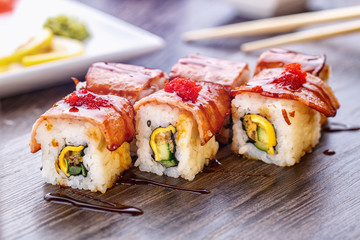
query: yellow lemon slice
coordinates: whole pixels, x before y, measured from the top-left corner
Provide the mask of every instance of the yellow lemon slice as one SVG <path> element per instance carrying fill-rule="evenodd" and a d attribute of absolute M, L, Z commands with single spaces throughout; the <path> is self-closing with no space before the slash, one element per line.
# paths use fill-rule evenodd
<path fill-rule="evenodd" d="M 13 53 L 7 56 L 0 58 L 0 65 L 7 65 L 14 62 L 19 62 L 24 56 L 36 54 L 45 52 L 50 50 L 54 35 L 52 31 L 51 30 L 47 28 L 43 28 L 39 33 L 32 37 L 25 43 L 17 48 Z"/>
<path fill-rule="evenodd" d="M 0 65 L 0 73 L 6 72 L 9 71 L 9 65 Z"/>
<path fill-rule="evenodd" d="M 68 38 L 56 36 L 57 37 L 54 37 L 52 42 L 51 49 L 49 52 L 23 57 L 21 61 L 22 62 L 24 66 L 30 66 L 51 61 L 78 56 L 83 54 L 84 52 L 84 48 L 83 43 L 77 40 Z"/>

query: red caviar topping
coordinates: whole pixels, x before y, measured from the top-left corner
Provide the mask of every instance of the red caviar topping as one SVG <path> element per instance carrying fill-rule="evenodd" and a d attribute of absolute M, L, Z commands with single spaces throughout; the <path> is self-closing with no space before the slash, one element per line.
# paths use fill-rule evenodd
<path fill-rule="evenodd" d="M 276 83 L 282 86 L 288 86 L 289 88 L 293 90 L 297 90 L 301 87 L 302 87 L 305 82 L 306 84 L 306 78 L 307 74 L 306 72 L 301 70 L 301 65 L 297 63 L 290 63 L 292 64 L 287 64 L 284 72 L 282 72 L 280 76 L 274 80 L 273 81 L 272 83 Z"/>
<path fill-rule="evenodd" d="M 253 88 L 253 92 L 259 93 L 263 92 L 263 90 L 262 86 L 256 86 Z"/>
<path fill-rule="evenodd" d="M 77 107 L 84 106 L 89 109 L 100 109 L 100 107 L 107 107 L 111 106 L 110 102 L 104 98 L 98 97 L 92 93 L 87 91 L 86 89 L 81 89 L 83 90 L 73 92 L 68 97 L 64 98 L 64 102 L 68 103 L 69 105 L 73 107 Z"/>
<path fill-rule="evenodd" d="M 183 101 L 186 101 L 191 100 L 194 104 L 197 99 L 202 88 L 201 86 L 196 84 L 196 82 L 189 79 L 177 78 L 175 78 L 175 79 L 165 84 L 164 89 L 165 92 L 171 93 L 176 92 L 177 95 L 182 98 Z"/>

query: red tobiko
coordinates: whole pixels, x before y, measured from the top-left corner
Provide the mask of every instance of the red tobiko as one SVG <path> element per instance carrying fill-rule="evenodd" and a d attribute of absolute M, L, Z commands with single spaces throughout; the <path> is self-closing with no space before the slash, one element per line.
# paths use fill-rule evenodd
<path fill-rule="evenodd" d="M 175 92 L 179 97 L 181 97 L 183 101 L 186 101 L 191 100 L 194 104 L 197 99 L 202 88 L 201 86 L 196 84 L 196 82 L 189 79 L 177 78 L 176 78 L 171 81 L 165 84 L 164 89 L 165 92 L 171 93 Z"/>
<path fill-rule="evenodd" d="M 306 78 L 307 74 L 306 72 L 301 70 L 301 65 L 297 63 L 292 63 L 286 65 L 285 71 L 281 73 L 281 74 L 278 78 L 274 79 L 272 83 L 274 83 L 278 84 L 282 86 L 287 86 L 291 89 L 293 90 L 297 90 L 301 87 L 302 87 L 305 82 L 306 84 Z"/>
<path fill-rule="evenodd" d="M 100 109 L 100 107 L 107 107 L 111 105 L 109 101 L 101 97 L 97 96 L 96 96 L 92 93 L 87 91 L 86 89 L 81 89 L 83 90 L 76 91 L 72 93 L 64 99 L 64 102 L 68 103 L 69 105 L 73 107 L 77 107 L 84 106 L 89 109 Z"/>
<path fill-rule="evenodd" d="M 259 93 L 263 92 L 263 90 L 262 86 L 256 86 L 253 88 L 253 92 Z"/>

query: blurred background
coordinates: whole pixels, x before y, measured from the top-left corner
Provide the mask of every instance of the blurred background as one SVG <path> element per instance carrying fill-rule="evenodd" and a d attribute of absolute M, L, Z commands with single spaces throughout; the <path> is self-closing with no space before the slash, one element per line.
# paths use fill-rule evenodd
<path fill-rule="evenodd" d="M 212 193 L 206 196 L 194 195 L 154 187 L 118 185 L 107 193 L 98 197 L 143 208 L 145 215 L 136 218 L 74 210 L 70 207 L 47 204 L 43 199 L 45 193 L 58 187 L 44 184 L 40 177 L 40 152 L 36 155 L 30 154 L 29 143 L 31 128 L 37 118 L 54 104 L 75 89 L 72 76 L 83 82 L 89 66 L 96 61 L 120 62 L 160 69 L 168 73 L 173 65 L 181 58 L 189 54 L 198 53 L 207 56 L 248 63 L 252 74 L 258 58 L 267 48 L 245 53 L 239 49 L 245 43 L 326 26 L 333 26 L 332 23 L 315 24 L 278 34 L 265 34 L 188 42 L 183 40 L 183 34 L 191 31 L 265 19 L 264 26 L 269 27 L 268 18 L 280 15 L 311 12 L 348 7 L 355 8 L 360 4 L 359 0 L 141 0 L 0 0 L 0 170 L 0 239 L 12 239 L 27 238 L 34 239 L 51 238 L 60 239 L 70 235 L 74 238 L 85 239 L 149 239 L 184 238 L 237 239 L 241 236 L 250 239 L 358 239 L 360 218 L 359 173 L 360 146 L 357 131 L 331 133 L 323 131 L 320 144 L 295 167 L 284 168 L 258 161 L 246 160 L 232 154 L 229 146 L 222 147 L 224 156 L 217 156 L 220 161 L 225 160 L 224 170 L 237 170 L 239 174 L 204 173 L 192 182 L 163 176 L 151 176 L 156 180 L 180 186 L 211 189 Z M 360 32 L 353 33 L 303 42 L 284 44 L 279 47 L 312 55 L 326 54 L 326 63 L 332 68 L 329 83 L 339 101 L 341 106 L 335 118 L 328 120 L 339 126 L 359 126 L 360 112 L 360 67 Z M 84 23 L 90 35 L 84 39 L 56 42 L 52 34 L 42 28 L 47 19 L 60 14 L 71 16 L 81 21 L 75 24 L 73 20 L 58 19 L 53 22 L 66 22 L 72 37 L 78 37 Z M 246 173 L 265 174 L 270 177 L 250 176 Z M 330 150 L 337 154 L 328 157 L 323 153 Z M 29 51 L 37 54 L 25 56 Z M 346 24 L 351 20 L 341 21 Z"/>

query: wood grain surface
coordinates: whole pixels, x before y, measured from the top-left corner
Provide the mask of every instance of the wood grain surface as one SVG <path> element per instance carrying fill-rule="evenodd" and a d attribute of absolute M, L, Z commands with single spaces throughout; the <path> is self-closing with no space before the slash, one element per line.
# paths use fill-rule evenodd
<path fill-rule="evenodd" d="M 0 153 L 0 239 L 283 239 L 360 239 L 360 132 L 322 133 L 320 144 L 296 166 L 284 168 L 234 156 L 228 146 L 221 148 L 217 157 L 222 164 L 215 173 L 199 173 L 193 182 L 140 172 L 134 168 L 135 173 L 153 180 L 185 187 L 209 189 L 211 194 L 201 195 L 150 186 L 138 186 L 118 185 L 108 190 L 107 194 L 89 193 L 105 200 L 138 207 L 145 211 L 143 215 L 135 217 L 127 215 L 111 214 L 88 211 L 69 206 L 54 204 L 43 200 L 45 193 L 52 192 L 71 194 L 68 190 L 43 183 L 41 176 L 41 153 L 31 154 L 28 146 L 31 128 L 34 121 L 56 101 L 75 88 L 70 80 L 61 85 L 1 100 Z M 178 1 L 136 0 L 111 1 L 81 0 L 85 3 L 161 36 L 166 40 L 166 47 L 156 53 L 129 61 L 129 63 L 162 69 L 167 72 L 178 59 L 190 53 L 199 53 L 210 56 L 240 61 L 248 61 L 253 72 L 259 52 L 245 54 L 238 51 L 241 43 L 262 38 L 263 36 L 207 41 L 188 44 L 181 41 L 180 36 L 185 31 L 228 24 L 243 21 L 225 1 L 189 0 Z M 330 83 L 341 105 L 337 115 L 329 123 L 343 123 L 360 126 L 360 33 L 317 41 L 283 46 L 288 49 L 313 54 L 325 53 L 332 72 Z M 314 10 L 348 6 L 358 1 L 313 1 L 309 7 Z M 337 152 L 330 157 L 322 153 L 328 149 Z M 250 176 L 264 174 L 269 176 Z"/>

